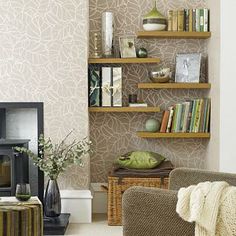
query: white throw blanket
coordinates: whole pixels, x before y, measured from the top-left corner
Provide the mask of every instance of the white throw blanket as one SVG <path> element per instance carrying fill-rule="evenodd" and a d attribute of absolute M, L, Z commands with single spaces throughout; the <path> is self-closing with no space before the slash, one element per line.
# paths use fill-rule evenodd
<path fill-rule="evenodd" d="M 230 186 L 225 182 L 205 182 L 199 184 L 195 186 L 191 186 L 187 188 L 181 188 L 178 193 L 178 199 L 177 206 L 176 210 L 180 217 L 186 221 L 191 222 L 195 222 L 195 236 L 236 236 L 236 187 Z"/>

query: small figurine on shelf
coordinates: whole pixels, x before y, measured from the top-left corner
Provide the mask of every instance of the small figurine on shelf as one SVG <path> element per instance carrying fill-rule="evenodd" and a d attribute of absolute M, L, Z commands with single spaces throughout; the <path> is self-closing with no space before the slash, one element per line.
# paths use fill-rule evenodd
<path fill-rule="evenodd" d="M 142 47 L 143 48 L 139 48 L 137 51 L 137 57 L 140 58 L 147 58 L 148 57 L 148 53 L 146 49 Z"/>
<path fill-rule="evenodd" d="M 99 58 L 102 56 L 99 55 L 98 48 L 98 34 L 96 33 L 94 33 L 94 52 L 92 56 L 94 58 Z"/>

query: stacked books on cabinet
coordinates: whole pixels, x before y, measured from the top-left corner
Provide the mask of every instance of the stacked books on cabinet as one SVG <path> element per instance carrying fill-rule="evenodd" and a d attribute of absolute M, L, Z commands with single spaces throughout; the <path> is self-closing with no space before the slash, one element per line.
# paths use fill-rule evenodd
<path fill-rule="evenodd" d="M 203 9 L 194 9 L 174 10 L 169 10 L 168 13 L 168 31 L 177 31 L 196 32 L 208 32 L 210 31 L 209 26 L 210 18 L 209 9 L 205 8 Z"/>
<path fill-rule="evenodd" d="M 100 68 L 90 68 L 89 71 L 89 106 L 92 107 L 121 107 L 122 105 L 122 68 L 120 67 L 102 67 Z"/>
<path fill-rule="evenodd" d="M 162 133 L 208 133 L 210 128 L 210 119 L 211 101 L 208 97 L 203 99 L 197 99 L 177 104 L 168 108 L 168 110 L 164 111 L 163 114 L 160 131 Z"/>

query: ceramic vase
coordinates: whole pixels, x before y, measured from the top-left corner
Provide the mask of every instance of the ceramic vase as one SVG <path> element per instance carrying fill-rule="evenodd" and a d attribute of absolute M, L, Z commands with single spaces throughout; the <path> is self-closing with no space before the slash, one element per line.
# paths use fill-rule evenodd
<path fill-rule="evenodd" d="M 114 40 L 114 16 L 112 12 L 104 12 L 102 15 L 102 51 L 103 57 L 113 57 L 114 55 L 114 44 L 113 46 Z"/>
<path fill-rule="evenodd" d="M 44 198 L 44 213 L 46 217 L 56 217 L 60 216 L 61 212 L 61 200 L 60 193 L 58 185 L 57 180 L 55 180 L 49 179 L 47 185 Z"/>
<path fill-rule="evenodd" d="M 157 5 L 155 0 L 155 4 L 153 9 L 147 14 L 143 17 L 143 26 L 144 30 L 149 31 L 160 31 L 165 30 L 167 25 L 167 21 L 165 17 L 157 10 Z"/>

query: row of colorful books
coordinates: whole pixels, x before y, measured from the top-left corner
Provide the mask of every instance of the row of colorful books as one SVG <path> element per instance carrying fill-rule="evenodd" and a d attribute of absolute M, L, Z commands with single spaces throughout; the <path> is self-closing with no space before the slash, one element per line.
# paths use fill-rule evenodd
<path fill-rule="evenodd" d="M 173 132 L 173 133 L 184 132 L 192 132 L 197 133 L 199 132 L 208 133 L 210 128 L 210 119 L 211 101 L 208 97 L 203 99 L 197 99 L 177 104 L 168 108 L 165 112 L 164 110 L 161 125 L 160 132 L 164 133 L 168 133 Z"/>
<path fill-rule="evenodd" d="M 197 32 L 206 32 L 210 31 L 209 26 L 210 18 L 209 9 L 205 8 L 203 9 L 188 9 L 173 11 L 175 10 L 169 10 L 168 13 L 168 31 L 178 31 Z"/>

